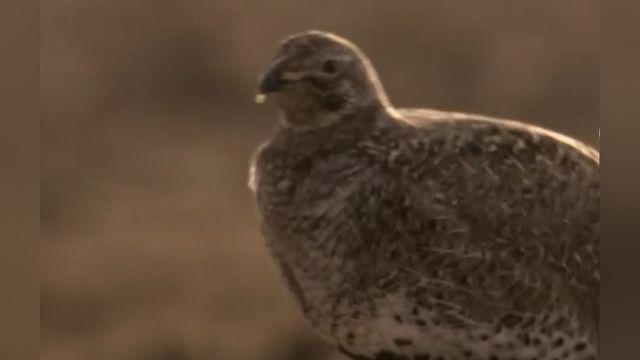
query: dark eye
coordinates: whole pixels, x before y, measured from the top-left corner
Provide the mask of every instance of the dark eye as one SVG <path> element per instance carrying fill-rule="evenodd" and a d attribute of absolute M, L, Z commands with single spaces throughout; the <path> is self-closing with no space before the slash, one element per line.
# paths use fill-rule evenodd
<path fill-rule="evenodd" d="M 333 74 L 337 72 L 338 68 L 338 66 L 337 61 L 333 60 L 328 60 L 324 62 L 322 66 L 322 71 L 327 74 Z"/>

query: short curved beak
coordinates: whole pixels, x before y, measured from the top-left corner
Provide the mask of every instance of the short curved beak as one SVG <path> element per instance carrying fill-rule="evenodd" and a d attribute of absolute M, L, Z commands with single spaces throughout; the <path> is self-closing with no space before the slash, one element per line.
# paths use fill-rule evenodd
<path fill-rule="evenodd" d="M 270 68 L 260 77 L 258 89 L 259 93 L 266 94 L 281 91 L 282 89 L 288 82 L 282 78 L 282 73 L 280 69 L 279 62 Z"/>

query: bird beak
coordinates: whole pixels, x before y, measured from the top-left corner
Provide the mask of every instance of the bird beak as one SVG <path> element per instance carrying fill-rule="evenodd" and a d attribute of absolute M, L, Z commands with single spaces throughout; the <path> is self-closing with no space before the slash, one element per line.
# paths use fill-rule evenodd
<path fill-rule="evenodd" d="M 269 68 L 262 76 L 259 83 L 258 90 L 260 94 L 266 94 L 280 91 L 289 81 L 282 79 L 281 62 L 278 62 Z"/>

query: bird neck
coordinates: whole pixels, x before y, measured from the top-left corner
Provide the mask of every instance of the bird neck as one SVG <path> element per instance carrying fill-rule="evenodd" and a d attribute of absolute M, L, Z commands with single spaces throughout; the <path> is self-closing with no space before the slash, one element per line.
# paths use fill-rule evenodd
<path fill-rule="evenodd" d="M 366 87 L 370 93 L 368 97 L 385 109 L 392 109 L 393 107 L 388 97 L 380 79 L 377 72 L 367 57 L 361 54 L 361 60 L 366 76 L 366 80 L 368 83 Z"/>
<path fill-rule="evenodd" d="M 378 98 L 370 97 L 368 101 L 359 101 L 351 106 L 346 106 L 339 111 L 331 112 L 306 112 L 287 109 L 281 109 L 278 116 L 278 130 L 293 134 L 315 134 L 336 132 L 343 132 L 360 128 L 369 128 L 370 126 L 394 117 L 395 110 L 387 104 L 389 103 L 379 101 Z"/>

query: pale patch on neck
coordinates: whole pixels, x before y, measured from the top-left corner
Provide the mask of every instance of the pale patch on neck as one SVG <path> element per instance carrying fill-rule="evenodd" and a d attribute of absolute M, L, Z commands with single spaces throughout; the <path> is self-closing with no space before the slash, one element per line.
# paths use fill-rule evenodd
<path fill-rule="evenodd" d="M 313 119 L 304 123 L 300 123 L 290 120 L 288 116 L 284 111 L 280 111 L 278 115 L 278 121 L 280 125 L 284 128 L 289 129 L 296 131 L 306 131 L 325 128 L 335 124 L 341 121 L 344 116 L 341 112 L 329 113 L 320 113 L 319 115 L 313 116 Z"/>

